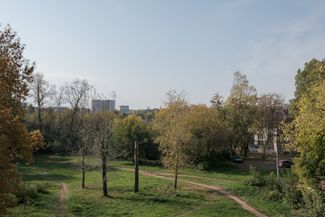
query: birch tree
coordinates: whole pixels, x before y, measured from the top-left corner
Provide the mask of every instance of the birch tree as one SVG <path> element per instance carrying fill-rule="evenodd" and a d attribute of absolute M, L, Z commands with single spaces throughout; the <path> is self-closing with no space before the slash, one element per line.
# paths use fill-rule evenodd
<path fill-rule="evenodd" d="M 248 80 L 246 75 L 244 75 L 239 72 L 234 72 L 234 82 L 230 94 L 225 103 L 226 115 L 226 120 L 228 124 L 230 132 L 232 136 L 230 139 L 231 149 L 234 153 L 238 149 L 241 154 L 247 155 L 249 143 L 253 141 L 253 136 L 255 132 L 254 125 L 256 118 L 257 106 L 256 108 L 257 96 L 257 92 L 254 86 L 251 85 Z"/>
<path fill-rule="evenodd" d="M 155 141 L 159 143 L 162 154 L 162 163 L 167 167 L 174 167 L 174 188 L 176 191 L 177 187 L 178 171 L 180 166 L 185 165 L 186 161 L 185 149 L 185 145 L 190 136 L 186 126 L 186 117 L 188 113 L 189 107 L 188 103 L 185 98 L 185 93 L 178 93 L 175 91 L 171 91 L 167 93 L 167 98 L 166 107 L 162 109 L 156 114 L 155 123 L 155 127 L 158 131 L 159 135 Z"/>

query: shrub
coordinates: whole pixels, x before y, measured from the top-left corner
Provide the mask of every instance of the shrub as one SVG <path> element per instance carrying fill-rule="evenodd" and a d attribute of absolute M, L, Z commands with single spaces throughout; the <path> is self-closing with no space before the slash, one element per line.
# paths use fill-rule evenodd
<path fill-rule="evenodd" d="M 40 193 L 44 194 L 48 194 L 49 192 L 48 190 L 49 184 L 45 182 L 38 182 L 34 183 L 25 183 L 21 185 L 20 189 L 16 194 L 17 203 L 32 204 L 34 203 L 34 200 L 38 198 L 39 194 Z"/>
<path fill-rule="evenodd" d="M 257 169 L 253 167 L 250 167 L 250 171 L 251 177 L 245 180 L 245 184 L 248 185 L 261 187 L 265 186 L 266 182 L 265 178 L 261 175 L 259 171 L 255 170 Z"/>
<path fill-rule="evenodd" d="M 325 197 L 324 192 L 313 190 L 309 191 L 311 192 L 305 193 L 304 193 L 303 197 L 304 199 L 306 211 L 306 214 L 310 217 L 324 217 L 325 215 Z"/>
<path fill-rule="evenodd" d="M 62 141 L 56 140 L 53 142 L 49 143 L 49 148 L 54 152 L 60 154 L 65 154 L 66 150 L 65 145 L 64 147 L 64 143 L 60 142 Z"/>
<path fill-rule="evenodd" d="M 320 161 L 318 165 L 317 174 L 319 177 L 325 177 L 325 159 L 324 159 Z"/>
<path fill-rule="evenodd" d="M 43 194 L 47 194 L 49 193 L 48 189 L 50 185 L 49 184 L 48 182 L 39 182 L 35 183 L 35 184 L 37 192 Z"/>
<path fill-rule="evenodd" d="M 282 189 L 283 185 L 280 180 L 278 180 L 274 172 L 272 172 L 265 178 L 266 186 L 272 190 L 277 191 L 280 193 L 282 193 Z"/>
<path fill-rule="evenodd" d="M 32 184 L 23 184 L 20 189 L 16 194 L 17 202 L 20 203 L 28 204 L 32 204 L 34 200 L 38 197 L 38 193 L 37 190 L 36 185 Z"/>
<path fill-rule="evenodd" d="M 301 191 L 298 187 L 296 178 L 292 176 L 290 176 L 282 185 L 283 190 L 282 190 L 284 198 L 284 201 L 290 205 L 292 207 L 297 209 L 298 208 L 302 207 L 304 202 L 303 201 L 303 196 Z"/>
<path fill-rule="evenodd" d="M 273 201 L 278 201 L 282 200 L 283 195 L 277 190 L 268 190 L 270 191 L 266 191 L 263 196 L 266 199 Z"/>

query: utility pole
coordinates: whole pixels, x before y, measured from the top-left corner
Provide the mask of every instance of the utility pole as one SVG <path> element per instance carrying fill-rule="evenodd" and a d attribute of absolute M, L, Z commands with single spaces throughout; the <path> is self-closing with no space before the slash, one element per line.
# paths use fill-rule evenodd
<path fill-rule="evenodd" d="M 134 184 L 134 191 L 136 194 L 139 190 L 139 161 L 138 157 L 139 153 L 139 147 L 137 141 L 135 141 L 134 152 L 134 157 L 135 171 L 135 175 L 134 179 L 135 177 Z"/>
<path fill-rule="evenodd" d="M 277 178 L 279 181 L 279 159 L 278 152 L 277 137 L 277 131 L 275 128 L 273 135 L 273 141 L 274 149 L 276 156 L 276 166 Z"/>

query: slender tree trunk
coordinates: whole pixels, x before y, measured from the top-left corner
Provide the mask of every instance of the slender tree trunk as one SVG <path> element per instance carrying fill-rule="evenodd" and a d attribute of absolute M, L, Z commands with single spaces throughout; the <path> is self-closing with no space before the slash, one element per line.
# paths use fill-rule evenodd
<path fill-rule="evenodd" d="M 249 148 L 248 145 L 245 145 L 245 150 L 244 155 L 247 159 L 248 153 Z"/>
<path fill-rule="evenodd" d="M 69 134 L 70 138 L 73 137 L 74 137 L 75 122 L 77 117 L 76 117 L 78 112 L 78 108 L 76 108 L 78 107 L 74 108 L 72 113 L 71 116 L 71 120 L 69 128 Z M 72 141 L 73 144 L 75 141 Z"/>
<path fill-rule="evenodd" d="M 104 153 L 102 153 L 102 184 L 103 196 L 108 196 L 107 183 L 107 167 L 106 163 L 107 159 L 106 158 L 106 154 Z"/>
<path fill-rule="evenodd" d="M 266 158 L 266 151 L 268 148 L 269 143 L 270 145 L 272 134 L 269 133 L 269 129 L 266 135 L 267 135 L 267 136 L 266 140 L 263 145 L 263 152 L 262 159 L 265 160 Z"/>
<path fill-rule="evenodd" d="M 85 188 L 85 152 L 83 149 L 82 154 L 82 188 Z"/>
<path fill-rule="evenodd" d="M 134 157 L 135 171 L 134 189 L 134 191 L 136 194 L 139 190 L 139 161 L 138 157 L 139 153 L 139 147 L 137 142 L 135 141 Z"/>
<path fill-rule="evenodd" d="M 175 171 L 174 186 L 174 190 L 178 189 L 177 188 L 178 174 L 179 160 L 179 156 L 178 145 L 177 143 L 176 152 L 176 160 Z"/>
<path fill-rule="evenodd" d="M 267 143 L 263 141 L 263 145 L 262 156 L 262 160 L 265 160 L 266 156 L 266 149 Z"/>
<path fill-rule="evenodd" d="M 41 106 L 40 87 L 41 89 L 39 82 L 37 85 L 37 104 L 38 116 L 38 120 L 39 128 L 41 131 L 42 133 L 42 123 L 41 110 Z"/>
<path fill-rule="evenodd" d="M 61 131 L 62 125 L 62 112 L 60 107 L 58 108 L 59 116 L 59 125 Z"/>
<path fill-rule="evenodd" d="M 42 122 L 41 113 L 41 109 L 42 108 L 38 107 L 38 118 L 40 131 L 42 128 Z"/>

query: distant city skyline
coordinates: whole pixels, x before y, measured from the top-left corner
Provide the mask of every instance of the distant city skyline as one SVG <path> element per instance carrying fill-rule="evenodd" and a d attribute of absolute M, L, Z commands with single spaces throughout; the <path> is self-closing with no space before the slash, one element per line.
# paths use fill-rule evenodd
<path fill-rule="evenodd" d="M 239 71 L 246 75 L 259 93 L 276 92 L 282 94 L 287 101 L 294 96 L 294 77 L 298 69 L 303 67 L 305 63 L 313 58 L 320 59 L 325 58 L 325 1 L 319 0 L 310 1 L 278 0 L 272 1 L 250 0 L 225 1 L 163 0 L 152 1 L 144 0 L 88 1 L 84 0 L 58 1 L 48 1 L 32 0 L 28 1 L 8 0 L 0 0 L 0 18 L 1 28 L 8 24 L 13 28 L 26 46 L 24 56 L 31 61 L 36 61 L 37 72 L 43 73 L 46 79 L 58 86 L 77 78 L 86 79 L 95 86 L 98 92 L 102 93 L 109 98 L 112 91 L 116 91 L 116 104 L 121 105 L 129 105 L 131 109 L 148 108 L 158 108 L 163 105 L 165 93 L 170 90 L 185 91 L 189 96 L 190 102 L 208 104 L 213 94 L 218 92 L 225 97 L 229 95 L 234 72 Z"/>

